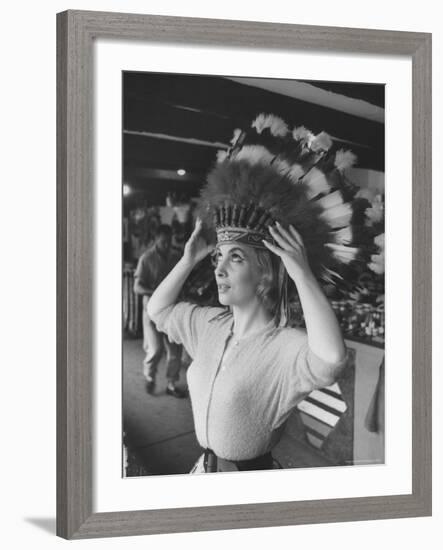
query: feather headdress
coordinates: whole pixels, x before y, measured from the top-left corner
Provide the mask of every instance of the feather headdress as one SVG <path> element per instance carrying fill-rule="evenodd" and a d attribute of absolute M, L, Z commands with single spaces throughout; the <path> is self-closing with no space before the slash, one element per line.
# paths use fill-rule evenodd
<path fill-rule="evenodd" d="M 331 137 L 325 131 L 315 135 L 303 126 L 291 130 L 280 117 L 261 113 L 247 130 L 235 130 L 230 149 L 226 152 L 219 152 L 218 161 L 208 176 L 207 183 L 201 192 L 200 214 L 206 226 L 214 229 L 218 243 L 237 241 L 258 248 L 265 248 L 261 239 L 270 237 L 267 227 L 277 221 L 285 227 L 293 225 L 302 237 L 312 271 L 319 278 L 329 282 L 333 276 L 340 277 L 336 272 L 338 264 L 350 262 L 356 256 L 358 249 L 352 246 L 352 233 L 350 225 L 352 213 L 351 205 L 344 202 L 339 184 L 345 169 L 356 162 L 356 156 L 349 151 L 336 151 Z"/>

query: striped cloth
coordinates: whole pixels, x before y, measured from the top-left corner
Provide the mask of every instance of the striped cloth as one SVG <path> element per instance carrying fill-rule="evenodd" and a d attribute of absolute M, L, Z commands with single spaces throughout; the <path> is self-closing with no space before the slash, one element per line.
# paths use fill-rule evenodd
<path fill-rule="evenodd" d="M 304 425 L 307 439 L 311 445 L 320 450 L 325 441 L 337 424 L 342 416 L 346 411 L 347 407 L 338 384 L 335 383 L 329 387 L 315 390 L 307 397 L 296 406 Z"/>

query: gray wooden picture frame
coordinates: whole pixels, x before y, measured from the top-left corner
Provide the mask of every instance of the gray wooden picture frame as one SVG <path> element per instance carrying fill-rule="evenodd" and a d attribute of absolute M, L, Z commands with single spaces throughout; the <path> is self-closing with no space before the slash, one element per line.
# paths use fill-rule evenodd
<path fill-rule="evenodd" d="M 431 34 L 422 33 L 326 27 L 84 11 L 67 11 L 57 15 L 57 535 L 68 539 L 258 527 L 422 516 L 431 515 Z M 92 451 L 94 446 L 92 427 L 93 395 L 93 321 L 92 314 L 93 292 L 93 135 L 92 129 L 93 81 L 93 43 L 96 38 L 111 38 L 157 42 L 294 50 L 329 51 L 407 56 L 412 60 L 412 113 L 413 121 L 412 166 L 413 241 L 412 414 L 412 494 L 386 496 L 170 509 L 93 513 Z"/>

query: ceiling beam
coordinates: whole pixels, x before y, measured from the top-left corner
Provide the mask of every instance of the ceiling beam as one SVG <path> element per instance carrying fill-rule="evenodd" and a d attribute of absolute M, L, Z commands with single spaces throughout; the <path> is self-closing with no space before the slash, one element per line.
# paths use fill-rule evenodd
<path fill-rule="evenodd" d="M 144 137 L 154 138 L 164 140 L 187 143 L 194 145 L 200 145 L 218 149 L 226 149 L 230 146 L 228 144 L 220 142 L 213 142 L 205 140 L 194 138 L 188 138 L 184 137 L 152 132 L 142 131 L 127 130 L 123 130 L 123 133 L 129 135 L 134 135 Z"/>
<path fill-rule="evenodd" d="M 318 88 L 311 84 L 295 80 L 283 79 L 280 80 L 264 78 L 226 77 L 228 79 L 243 85 L 263 89 L 283 95 L 339 111 L 365 119 L 384 124 L 385 114 L 384 108 L 369 103 L 369 102 L 359 99 L 355 99 L 344 95 Z"/>

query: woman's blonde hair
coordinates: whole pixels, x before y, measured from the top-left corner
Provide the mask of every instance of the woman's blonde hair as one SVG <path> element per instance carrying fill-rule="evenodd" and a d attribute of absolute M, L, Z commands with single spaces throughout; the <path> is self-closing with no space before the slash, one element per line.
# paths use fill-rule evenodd
<path fill-rule="evenodd" d="M 274 316 L 276 315 L 279 303 L 278 283 L 279 263 L 279 259 L 266 250 L 254 248 L 253 258 L 255 259 L 258 272 L 261 278 L 256 290 L 257 295 L 261 300 L 265 308 Z"/>

